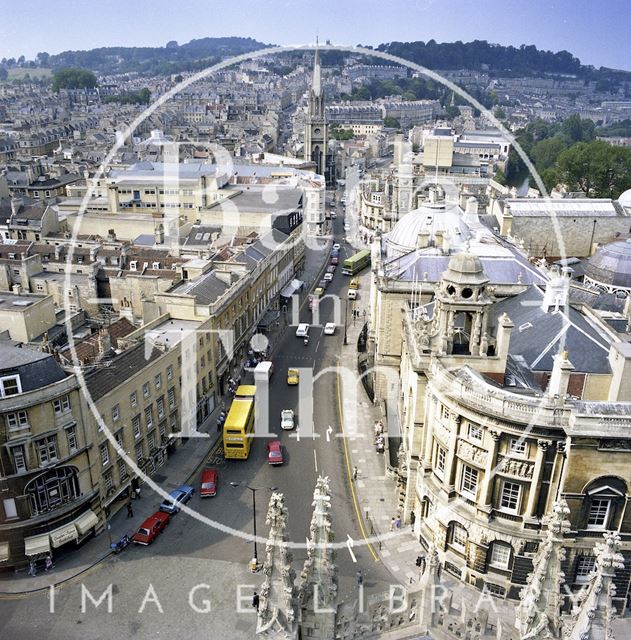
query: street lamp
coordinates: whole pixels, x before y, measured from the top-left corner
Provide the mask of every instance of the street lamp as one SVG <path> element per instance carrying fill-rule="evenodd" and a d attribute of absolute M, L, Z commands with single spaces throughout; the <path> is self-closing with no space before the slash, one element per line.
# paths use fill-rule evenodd
<path fill-rule="evenodd" d="M 253 557 L 251 563 L 251 570 L 255 573 L 258 569 L 257 537 L 256 520 L 256 500 L 255 496 L 257 491 L 261 489 L 268 489 L 272 491 L 276 491 L 278 487 L 252 487 L 245 484 L 234 482 L 230 482 L 230 485 L 234 488 L 242 487 L 248 489 L 252 492 L 253 527 L 254 543 L 254 548 Z"/>

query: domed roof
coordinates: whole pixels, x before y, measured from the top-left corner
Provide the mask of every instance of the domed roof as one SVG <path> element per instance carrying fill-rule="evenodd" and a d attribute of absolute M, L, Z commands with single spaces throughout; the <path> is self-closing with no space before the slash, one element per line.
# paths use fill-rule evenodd
<path fill-rule="evenodd" d="M 631 208 L 631 189 L 628 189 L 621 194 L 618 199 L 619 204 L 626 208 Z"/>
<path fill-rule="evenodd" d="M 434 204 L 427 204 L 404 215 L 395 225 L 385 238 L 388 257 L 400 257 L 415 250 L 418 245 L 418 238 L 421 233 L 428 234 L 430 240 L 434 240 L 437 233 L 449 234 L 463 241 L 469 238 L 470 232 L 458 212 L 458 207 L 454 205 L 447 205 L 442 202 Z"/>
<path fill-rule="evenodd" d="M 461 284 L 469 284 L 478 285 L 488 282 L 489 280 L 484 271 L 480 258 L 476 255 L 467 251 L 454 254 L 450 259 L 447 270 L 443 274 L 442 278 L 448 281 Z"/>
<path fill-rule="evenodd" d="M 619 241 L 608 244 L 598 249 L 596 253 L 588 260 L 585 269 L 585 275 L 596 282 L 611 286 L 631 289 L 631 240 Z"/>

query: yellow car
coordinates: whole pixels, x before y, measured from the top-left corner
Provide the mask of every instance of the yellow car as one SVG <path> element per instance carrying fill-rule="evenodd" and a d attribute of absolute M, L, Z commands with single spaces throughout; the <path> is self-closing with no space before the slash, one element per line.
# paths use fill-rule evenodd
<path fill-rule="evenodd" d="M 299 373 L 297 369 L 295 369 L 289 368 L 287 374 L 287 384 L 290 385 L 295 385 L 299 384 Z"/>
<path fill-rule="evenodd" d="M 317 287 L 314 291 L 314 295 L 318 297 L 318 298 L 322 296 L 323 295 L 325 290 L 321 287 Z"/>
<path fill-rule="evenodd" d="M 349 287 L 351 289 L 355 289 L 356 291 L 359 287 L 359 279 L 357 278 L 353 278 L 350 282 Z"/>

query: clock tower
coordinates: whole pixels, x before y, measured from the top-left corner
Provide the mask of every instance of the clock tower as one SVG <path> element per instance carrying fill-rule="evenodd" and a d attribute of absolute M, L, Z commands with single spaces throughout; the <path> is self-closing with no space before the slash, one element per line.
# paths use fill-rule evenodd
<path fill-rule="evenodd" d="M 309 95 L 309 100 L 305 131 L 304 156 L 305 160 L 312 161 L 316 164 L 316 172 L 321 176 L 326 176 L 326 160 L 328 141 L 328 126 L 325 113 L 324 96 L 321 84 L 321 71 L 319 47 L 316 45 L 312 83 Z"/>

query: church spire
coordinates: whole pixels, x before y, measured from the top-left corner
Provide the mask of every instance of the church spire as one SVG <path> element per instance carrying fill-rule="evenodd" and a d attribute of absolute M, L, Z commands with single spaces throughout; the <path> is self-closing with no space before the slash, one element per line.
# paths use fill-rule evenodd
<path fill-rule="evenodd" d="M 561 588 L 564 581 L 564 574 L 561 569 L 561 564 L 565 559 L 565 551 L 563 547 L 564 535 L 572 528 L 567 517 L 570 511 L 566 502 L 562 500 L 553 504 L 552 513 L 544 518 L 544 523 L 547 527 L 546 536 L 535 557 L 533 570 L 528 577 L 527 583 L 520 595 L 521 601 L 517 608 L 515 625 L 519 631 L 522 640 L 547 640 L 553 638 L 558 638 L 561 630 L 560 609 L 562 603 Z"/>
<path fill-rule="evenodd" d="M 320 96 L 322 91 L 321 84 L 321 71 L 320 58 L 319 41 L 317 36 L 316 41 L 316 47 L 315 52 L 313 73 L 312 80 L 312 90 L 315 96 Z"/>
<path fill-rule="evenodd" d="M 589 582 L 579 597 L 580 604 L 574 611 L 572 617 L 573 622 L 566 634 L 566 640 L 614 640 L 612 628 L 612 622 L 615 612 L 612 600 L 616 590 L 613 581 L 615 570 L 624 568 L 624 558 L 620 552 L 621 540 L 619 534 L 614 532 L 605 532 L 604 537 L 604 543 L 596 544 L 596 566 Z"/>
<path fill-rule="evenodd" d="M 296 596 L 294 584 L 295 573 L 291 567 L 293 557 L 287 546 L 287 510 L 282 493 L 274 492 L 271 496 L 265 523 L 270 526 L 263 566 L 264 581 L 261 589 L 256 634 L 274 640 L 295 640 L 298 636 L 298 628 L 296 612 Z"/>

